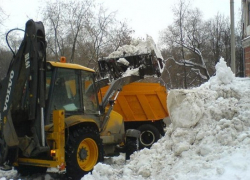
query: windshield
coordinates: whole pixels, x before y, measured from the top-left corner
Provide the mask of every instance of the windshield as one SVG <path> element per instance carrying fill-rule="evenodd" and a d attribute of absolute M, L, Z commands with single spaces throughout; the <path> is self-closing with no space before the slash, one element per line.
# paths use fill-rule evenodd
<path fill-rule="evenodd" d="M 84 114 L 82 113 L 89 114 L 99 114 L 99 106 L 98 102 L 96 89 L 94 81 L 94 73 L 92 72 L 63 68 L 56 68 L 57 73 L 52 73 L 52 71 L 47 71 L 46 82 L 46 97 L 47 101 L 51 99 L 49 108 L 50 114 L 54 110 L 65 110 L 67 114 Z M 54 79 L 52 74 L 56 75 Z M 52 81 L 54 86 L 52 86 Z"/>
<path fill-rule="evenodd" d="M 99 108 L 97 99 L 97 95 L 96 88 L 94 82 L 94 73 L 83 71 L 82 72 L 82 79 L 83 99 L 84 109 L 85 113 L 90 114 L 94 114 L 99 113 Z"/>
<path fill-rule="evenodd" d="M 80 101 L 80 89 L 79 82 L 77 74 L 77 70 L 62 68 L 58 68 L 53 90 L 52 103 L 52 107 L 51 105 L 52 110 L 59 109 L 63 109 L 66 111 L 78 111 L 82 109 Z M 47 79 L 47 83 L 49 83 L 49 79 Z"/>

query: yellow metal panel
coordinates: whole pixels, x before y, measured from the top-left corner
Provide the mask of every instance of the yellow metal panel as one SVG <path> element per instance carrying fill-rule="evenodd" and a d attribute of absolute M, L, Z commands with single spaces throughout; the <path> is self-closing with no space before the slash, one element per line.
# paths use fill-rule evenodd
<path fill-rule="evenodd" d="M 118 112 L 122 115 L 124 119 L 135 119 L 134 114 L 132 110 L 130 105 L 128 104 L 127 99 L 123 96 L 119 96 L 119 101 L 117 101 L 115 105 L 115 109 L 114 110 Z"/>
<path fill-rule="evenodd" d="M 149 103 L 149 102 L 146 96 L 144 95 L 138 95 L 137 94 L 138 100 L 142 106 L 143 112 L 145 112 L 146 118 L 145 120 L 151 120 L 155 118 L 155 115 L 151 107 L 153 106 Z M 151 98 L 153 97 L 149 98 L 149 101 Z M 155 102 L 150 102 L 153 103 Z"/>
<path fill-rule="evenodd" d="M 74 116 L 70 116 L 66 118 L 65 118 L 64 122 L 66 125 L 66 127 L 70 127 L 80 123 L 86 122 L 90 122 L 96 124 L 97 127 L 101 126 L 99 124 L 99 118 L 94 119 L 91 118 L 86 116 L 80 115 L 72 115 Z M 51 130 L 52 132 L 54 128 L 53 124 L 50 124 L 45 126 L 45 131 L 50 132 Z M 92 117 L 94 118 L 94 116 Z"/>
<path fill-rule="evenodd" d="M 75 115 L 73 116 L 67 117 L 65 120 L 66 125 L 69 127 L 75 125 L 79 123 L 85 122 L 89 122 L 93 123 L 97 125 L 98 128 L 99 126 L 98 122 L 99 120 L 98 118 L 94 119 L 90 118 L 90 117 L 79 115 Z M 94 118 L 94 116 L 92 117 Z"/>
<path fill-rule="evenodd" d="M 161 104 L 164 109 L 164 114 L 166 118 L 167 116 L 168 118 L 169 114 L 167 107 L 167 95 L 165 91 L 165 93 L 160 91 L 156 92 L 159 98 L 159 100 Z"/>
<path fill-rule="evenodd" d="M 64 163 L 65 165 L 65 130 L 64 115 L 64 111 L 60 110 L 54 110 L 53 113 L 53 119 L 54 129 L 53 134 L 54 132 L 56 137 L 55 142 L 55 146 L 56 147 L 52 148 L 56 150 L 56 153 L 54 159 L 60 164 Z M 59 138 L 58 136 L 59 134 Z"/>
<path fill-rule="evenodd" d="M 124 121 L 148 121 L 146 120 L 153 121 L 160 120 L 164 118 L 169 116 L 167 108 L 167 95 L 166 88 L 158 83 L 135 82 L 124 86 L 122 90 L 118 96 L 116 104 L 114 106 L 114 110 L 121 114 L 124 118 Z M 109 86 L 106 86 L 101 89 L 102 95 L 103 97 Z M 100 99 L 100 93 L 99 96 Z"/>
<path fill-rule="evenodd" d="M 18 164 L 29 165 L 33 166 L 48 167 L 56 167 L 61 165 L 58 161 L 44 160 L 37 159 L 25 158 L 18 158 Z"/>
<path fill-rule="evenodd" d="M 51 150 L 55 151 L 54 152 L 53 160 L 47 160 L 28 158 L 18 158 L 17 165 L 19 164 L 36 166 L 47 167 L 54 167 L 59 169 L 60 170 L 64 170 L 66 165 L 65 158 L 65 125 L 66 123 L 68 127 L 82 122 L 92 122 L 96 124 L 95 120 L 90 118 L 86 118 L 86 116 L 77 115 L 69 117 L 65 119 L 63 110 L 54 110 L 53 113 L 53 124 L 49 125 L 45 128 L 47 133 L 46 135 L 47 141 L 50 146 Z M 117 113 L 113 112 L 112 114 L 111 112 L 111 119 L 117 121 L 115 120 L 119 120 L 116 122 L 118 123 L 112 122 L 107 126 L 109 127 L 111 132 L 118 133 L 119 133 L 119 129 L 115 128 L 116 125 L 122 122 L 122 117 Z M 108 132 L 105 133 L 108 134 Z"/>
<path fill-rule="evenodd" d="M 124 130 L 123 127 L 123 117 L 118 113 L 114 111 L 112 111 L 110 115 L 109 119 L 105 128 L 101 133 L 101 136 L 108 136 L 114 134 L 122 134 Z M 121 128 L 118 128 L 119 127 Z"/>
<path fill-rule="evenodd" d="M 132 110 L 134 118 L 138 120 L 147 120 L 146 114 L 145 113 L 143 109 L 143 105 L 144 107 L 145 105 L 141 103 L 137 95 L 138 94 L 133 94 L 131 95 L 124 95 L 124 96 L 126 99 Z M 120 105 L 122 103 L 121 101 Z M 114 110 L 116 110 L 115 107 Z M 127 110 L 126 111 L 127 113 Z"/>
<path fill-rule="evenodd" d="M 46 160 L 30 158 L 18 158 L 17 164 L 16 165 L 20 164 L 27 165 L 35 166 L 48 167 L 54 167 L 59 169 L 60 170 L 64 170 L 66 165 L 65 160 L 65 130 L 64 115 L 64 111 L 62 110 L 54 110 L 53 113 L 53 131 L 47 132 L 46 136 L 47 138 L 48 143 L 53 145 L 50 149 L 55 151 L 55 153 L 53 157 L 53 160 Z"/>
<path fill-rule="evenodd" d="M 103 144 L 107 144 L 111 142 L 115 142 L 114 136 L 108 135 L 110 136 L 101 136 L 102 142 Z"/>

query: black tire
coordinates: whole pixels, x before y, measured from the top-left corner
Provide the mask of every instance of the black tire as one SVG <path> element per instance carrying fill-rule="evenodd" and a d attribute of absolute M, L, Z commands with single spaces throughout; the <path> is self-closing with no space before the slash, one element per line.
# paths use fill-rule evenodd
<path fill-rule="evenodd" d="M 103 161 L 103 149 L 99 133 L 98 132 L 95 128 L 91 127 L 79 127 L 72 130 L 71 129 L 68 139 L 65 150 L 66 170 L 67 177 L 70 179 L 76 179 L 76 180 L 80 179 L 86 174 L 92 171 L 96 163 L 100 161 Z"/>
<path fill-rule="evenodd" d="M 15 168 L 20 175 L 23 176 L 31 176 L 35 174 L 45 174 L 47 170 L 47 167 L 32 166 L 26 165 L 18 165 L 20 166 L 16 166 Z"/>
<path fill-rule="evenodd" d="M 139 148 L 142 149 L 146 147 L 146 148 L 150 148 L 153 144 L 153 143 L 158 141 L 159 140 L 161 136 L 159 130 L 155 127 L 153 125 L 147 124 L 143 124 L 145 125 L 142 125 L 137 129 L 141 131 L 141 132 L 139 140 Z"/>
<path fill-rule="evenodd" d="M 5 161 L 7 154 L 8 156 L 8 148 L 6 142 L 0 138 L 0 164 L 4 163 L 4 159 Z"/>
<path fill-rule="evenodd" d="M 126 140 L 126 152 L 125 156 L 126 160 L 129 160 L 131 155 L 132 154 L 136 151 L 139 150 L 139 145 L 138 145 L 139 143 L 137 138 L 133 137 L 127 137 Z"/>

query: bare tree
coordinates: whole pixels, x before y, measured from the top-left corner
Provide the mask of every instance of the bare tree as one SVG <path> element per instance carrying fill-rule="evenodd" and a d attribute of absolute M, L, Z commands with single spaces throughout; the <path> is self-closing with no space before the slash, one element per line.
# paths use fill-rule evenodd
<path fill-rule="evenodd" d="M 202 21 L 202 16 L 201 12 L 197 9 L 190 9 L 184 0 L 180 0 L 177 6 L 173 11 L 176 18 L 173 24 L 169 26 L 166 30 L 162 32 L 161 37 L 162 35 L 162 43 L 166 44 L 168 48 L 171 47 L 172 51 L 178 50 L 183 56 L 171 57 L 167 59 L 176 63 L 174 64 L 183 68 L 172 68 L 176 71 L 170 72 L 182 77 L 183 87 L 190 87 L 198 85 L 203 82 L 208 80 L 211 77 L 207 69 L 205 61 L 202 54 L 203 44 L 207 38 L 203 22 Z M 195 82 L 194 79 L 196 79 L 193 75 L 199 76 L 199 81 Z M 171 67 L 173 67 L 173 63 L 171 63 Z M 176 72 L 177 69 L 180 72 Z"/>
<path fill-rule="evenodd" d="M 5 49 L 0 48 L 0 80 L 5 77 L 8 69 L 9 65 L 10 64 L 12 55 L 11 52 Z"/>
<path fill-rule="evenodd" d="M 175 19 L 175 24 L 177 25 L 179 29 L 179 33 L 181 49 L 183 61 L 184 69 L 183 67 L 184 73 L 184 87 L 187 88 L 187 81 L 186 66 L 185 61 L 184 46 L 184 35 L 185 37 L 184 30 L 184 24 L 186 19 L 185 18 L 188 9 L 187 5 L 184 0 L 179 0 L 178 7 L 175 7 L 173 10 L 174 15 L 178 18 Z"/>
<path fill-rule="evenodd" d="M 44 10 L 44 21 L 48 27 L 48 40 L 49 48 L 58 60 L 60 56 L 67 56 L 70 60 L 70 62 L 73 62 L 75 57 L 77 42 L 79 34 L 85 25 L 86 21 L 88 21 L 89 14 L 91 14 L 91 7 L 93 6 L 92 1 L 88 0 L 74 1 L 60 1 L 58 0 L 54 3 L 48 2 Z"/>
<path fill-rule="evenodd" d="M 213 59 L 214 66 L 218 61 L 222 55 L 229 64 L 230 64 L 230 23 L 229 18 L 227 18 L 223 15 L 219 13 L 212 19 L 211 19 L 206 23 L 210 24 L 208 26 L 207 25 L 209 34 L 208 49 L 211 53 L 212 54 L 211 59 Z"/>
<path fill-rule="evenodd" d="M 3 26 L 4 25 L 4 21 L 8 18 L 8 16 L 1 6 L 0 7 L 0 26 Z"/>
<path fill-rule="evenodd" d="M 44 10 L 44 16 L 43 21 L 47 28 L 47 37 L 46 37 L 48 44 L 48 50 L 49 54 L 53 54 L 55 56 L 56 60 L 59 60 L 59 56 L 63 56 L 64 55 L 63 51 L 64 41 L 63 42 L 64 37 L 63 20 L 62 16 L 63 10 L 62 11 L 63 6 L 62 2 L 61 2 L 58 0 L 54 3 L 49 2 L 45 3 L 47 4 Z"/>
<path fill-rule="evenodd" d="M 119 48 L 119 47 L 125 44 L 129 44 L 131 41 L 132 40 L 131 35 L 134 31 L 127 26 L 129 25 L 125 22 L 119 22 L 116 27 L 111 30 L 110 35 L 110 45 L 112 49 L 110 50 L 115 51 Z"/>
<path fill-rule="evenodd" d="M 131 34 L 133 31 L 128 26 L 126 22 L 118 22 L 116 18 L 116 12 L 110 12 L 101 5 L 97 14 L 93 14 L 92 19 L 88 21 L 88 24 L 84 27 L 84 32 L 80 38 L 79 47 L 81 50 L 81 57 L 88 61 L 84 61 L 84 65 L 89 67 L 96 68 L 97 62 L 99 58 L 106 56 L 117 49 L 118 47 L 129 43 L 131 39 Z"/>
<path fill-rule="evenodd" d="M 1 6 L 0 4 L 0 44 L 4 46 L 1 47 L 5 46 L 5 40 L 4 42 L 5 36 L 5 32 L 2 31 L 3 28 L 1 27 L 4 27 L 4 23 L 8 18 L 8 16 L 4 10 Z"/>
<path fill-rule="evenodd" d="M 63 1 L 65 2 L 58 1 L 55 3 L 48 3 L 44 11 L 46 25 L 49 26 L 48 31 L 49 35 L 48 42 L 50 51 L 55 55 L 57 60 L 59 56 L 66 56 L 72 62 L 88 66 L 93 68 L 97 66 L 97 61 L 100 57 L 104 56 L 113 51 L 125 42 L 130 41 L 130 35 L 133 31 L 129 29 L 125 22 L 118 23 L 115 12 L 110 12 L 101 5 L 96 5 L 92 0 L 82 0 L 80 1 Z"/>
<path fill-rule="evenodd" d="M 202 14 L 199 9 L 195 8 L 188 11 L 187 22 L 185 27 L 186 37 L 186 41 L 181 45 L 193 53 L 196 57 L 194 57 L 192 61 L 188 62 L 185 63 L 192 65 L 193 65 L 193 70 L 197 72 L 199 68 L 204 69 L 204 77 L 200 74 L 202 78 L 207 79 L 207 81 L 210 77 L 210 75 L 207 69 L 205 61 L 202 53 L 205 48 L 205 42 L 206 42 L 208 38 L 208 34 L 206 29 L 206 25 L 203 23 L 202 18 Z M 198 69 L 195 68 L 198 67 Z"/>
<path fill-rule="evenodd" d="M 90 54 L 89 52 L 90 57 L 87 66 L 90 66 L 92 62 L 93 63 L 96 63 L 102 53 L 102 49 L 106 46 L 109 40 L 109 32 L 114 24 L 115 22 L 115 12 L 113 12 L 109 13 L 104 7 L 100 6 L 99 11 L 96 17 L 94 17 L 94 21 L 90 22 L 86 28 L 86 30 L 88 33 L 89 40 L 90 40 L 92 45 L 92 49 L 89 49 Z"/>
<path fill-rule="evenodd" d="M 237 24 L 236 27 L 235 31 L 236 35 L 236 42 L 235 40 L 236 44 L 236 76 L 243 77 L 244 77 L 244 68 L 243 51 L 242 44 L 243 34 L 242 21 L 240 20 L 235 24 Z M 239 9 L 237 14 L 238 14 L 239 17 L 242 17 L 242 11 L 243 10 Z M 230 49 L 231 51 L 231 48 Z"/>
<path fill-rule="evenodd" d="M 69 36 L 71 36 L 70 40 L 71 39 L 72 40 L 70 44 L 71 46 L 71 51 L 70 62 L 73 62 L 74 60 L 77 42 L 79 35 L 79 34 L 84 27 L 86 27 L 87 22 L 89 21 L 88 18 L 90 18 L 92 15 L 91 8 L 93 5 L 92 0 L 85 0 L 83 1 L 71 1 L 70 4 L 67 4 L 67 8 L 66 11 L 67 17 L 63 17 L 65 18 L 65 25 L 69 24 L 70 26 L 70 32 Z"/>

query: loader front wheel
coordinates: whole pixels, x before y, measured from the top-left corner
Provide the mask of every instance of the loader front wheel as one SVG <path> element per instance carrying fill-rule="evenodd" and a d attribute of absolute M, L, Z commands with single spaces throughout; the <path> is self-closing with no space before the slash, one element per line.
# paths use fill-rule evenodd
<path fill-rule="evenodd" d="M 139 140 L 139 145 L 140 149 L 142 149 L 146 147 L 146 148 L 150 148 L 154 142 L 158 141 L 160 138 L 160 133 L 158 129 L 154 126 L 150 124 L 145 124 L 143 125 L 142 125 L 137 129 L 141 131 L 141 132 Z"/>
<path fill-rule="evenodd" d="M 138 143 L 138 139 L 134 137 L 127 137 L 126 142 L 126 150 L 125 159 L 128 160 L 129 160 L 131 155 L 136 151 L 138 151 L 138 146 L 139 148 Z"/>
<path fill-rule="evenodd" d="M 86 174 L 91 171 L 98 161 L 102 161 L 103 159 L 103 150 L 101 140 L 98 131 L 91 127 L 80 127 L 70 131 L 68 142 L 65 149 L 66 149 L 66 168 L 67 176 L 72 179 L 79 179 Z"/>

